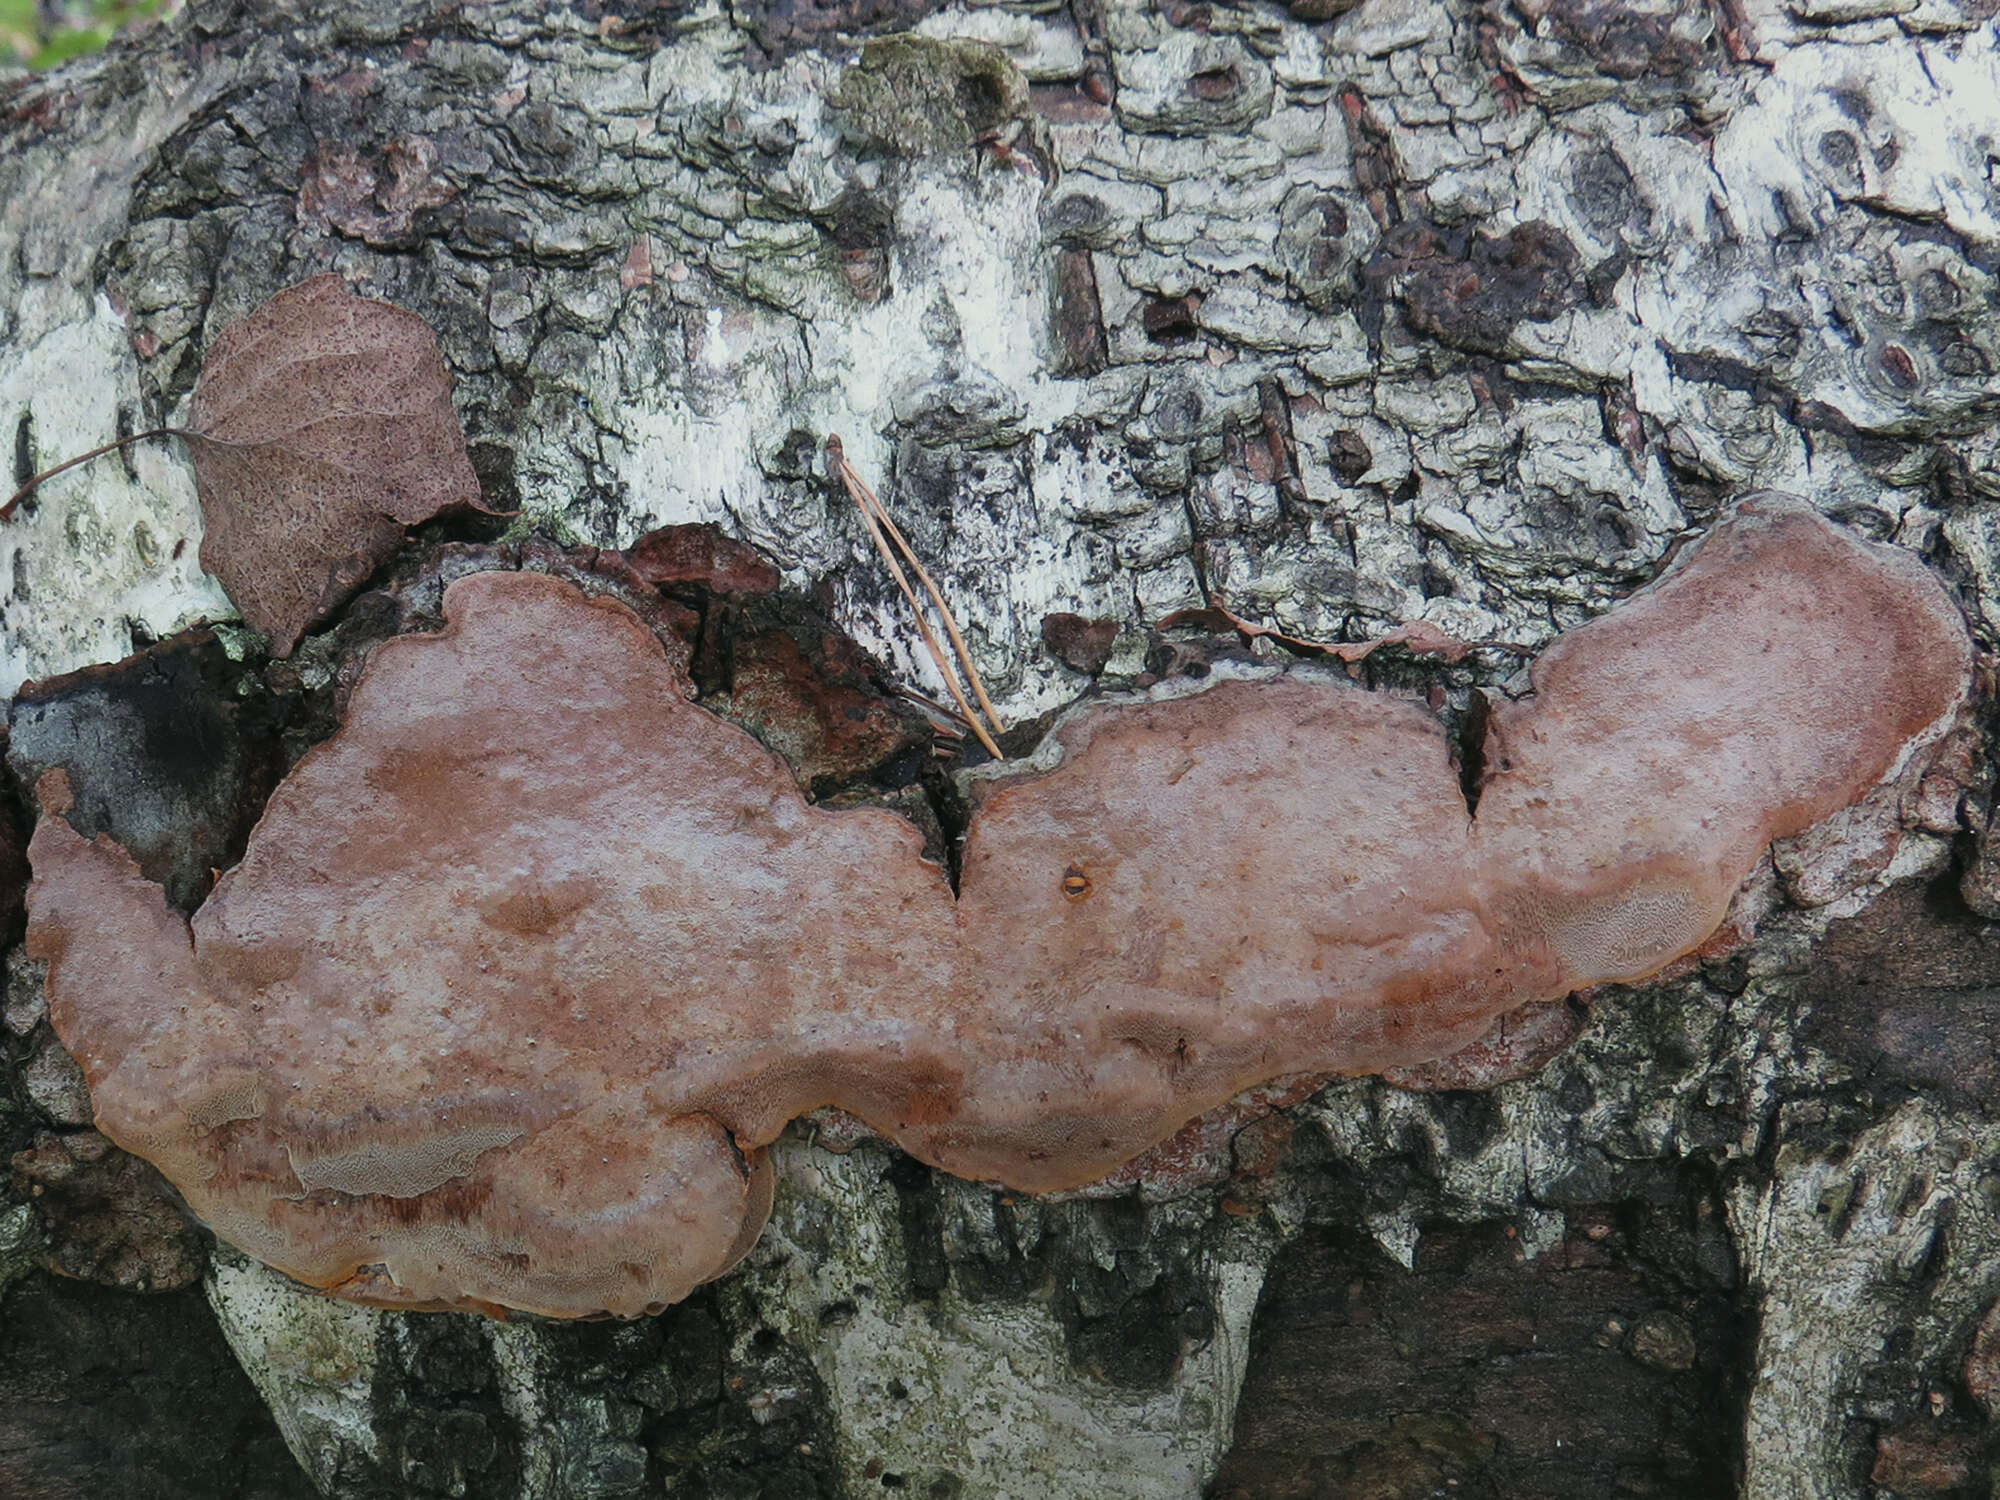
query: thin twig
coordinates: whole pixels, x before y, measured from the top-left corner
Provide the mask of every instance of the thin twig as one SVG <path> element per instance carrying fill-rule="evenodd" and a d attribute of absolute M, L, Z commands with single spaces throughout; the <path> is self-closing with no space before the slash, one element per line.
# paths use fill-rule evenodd
<path fill-rule="evenodd" d="M 897 586 L 911 608 L 918 632 L 938 671 L 967 725 L 990 755 L 999 760 L 1005 756 L 982 724 L 947 661 L 943 649 L 925 618 L 922 607 L 879 523 L 880 503 L 873 496 L 845 462 L 843 445 L 837 436 L 829 435 L 826 444 L 829 467 L 839 475 L 861 514 L 865 527 Z"/>
<path fill-rule="evenodd" d="M 914 688 L 899 684 L 894 688 L 898 696 L 916 706 L 931 723 L 934 730 L 953 739 L 963 739 L 965 734 L 965 722 L 953 708 Z"/>
<path fill-rule="evenodd" d="M 989 699 L 954 617 L 940 591 L 874 491 L 842 459 L 841 467 L 844 475 L 859 490 L 890 537 L 909 562 L 935 606 L 981 708 L 997 732 L 1004 733 L 1007 727 Z"/>
<path fill-rule="evenodd" d="M 0 509 L 0 523 L 10 519 L 20 504 L 44 482 L 68 470 L 137 442 L 163 436 L 176 436 L 188 439 L 199 437 L 197 433 L 177 427 L 166 426 L 123 437 L 62 462 L 33 476 L 14 493 Z"/>
<path fill-rule="evenodd" d="M 854 478 L 843 462 L 836 460 L 836 464 L 861 512 L 864 525 L 896 584 L 909 605 L 920 636 L 963 719 L 986 750 L 996 759 L 1003 758 L 999 747 L 981 724 L 973 707 L 964 694 L 937 638 L 924 617 L 921 605 L 874 515 L 856 492 Z"/>

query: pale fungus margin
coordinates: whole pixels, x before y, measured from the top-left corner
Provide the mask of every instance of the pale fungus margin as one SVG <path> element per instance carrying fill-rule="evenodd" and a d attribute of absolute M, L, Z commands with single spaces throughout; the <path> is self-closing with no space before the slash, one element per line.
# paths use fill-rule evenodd
<path fill-rule="evenodd" d="M 1042 1191 L 1091 1182 L 1246 1087 L 1285 1073 L 1366 1073 L 1447 1056 L 1521 1004 L 1656 972 L 1713 940 L 1772 841 L 1892 800 L 1966 710 L 1973 650 L 1961 615 L 1916 559 L 1854 538 L 1800 502 L 1765 494 L 1744 502 L 1657 582 L 1543 654 L 1529 695 L 1494 710 L 1476 811 L 1466 805 L 1441 724 L 1422 707 L 1318 674 L 1222 682 L 1190 695 L 1086 704 L 1057 727 L 1051 751 L 980 782 L 956 895 L 910 825 L 885 810 L 824 811 L 805 802 L 785 765 L 745 733 L 687 701 L 687 679 L 630 611 L 535 573 L 475 573 L 449 586 L 446 630 L 378 647 L 336 736 L 307 755 L 275 792 L 241 860 L 189 923 L 114 843 L 69 829 L 60 772 L 42 780 L 29 951 L 48 960 L 51 1019 L 89 1077 L 101 1130 L 162 1168 L 216 1232 L 296 1278 L 361 1301 L 572 1316 L 656 1310 L 725 1270 L 755 1242 L 772 1194 L 763 1148 L 799 1113 L 837 1104 L 943 1170 Z"/>

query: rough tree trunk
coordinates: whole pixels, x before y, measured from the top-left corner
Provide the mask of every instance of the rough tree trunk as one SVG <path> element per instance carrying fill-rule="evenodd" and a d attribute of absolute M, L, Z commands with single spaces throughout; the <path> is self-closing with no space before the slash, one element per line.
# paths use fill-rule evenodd
<path fill-rule="evenodd" d="M 1207 600 L 1311 638 L 1360 638 L 1409 618 L 1530 650 L 1617 600 L 1738 492 L 1779 487 L 1930 560 L 1987 630 L 2000 625 L 2000 56 L 1990 0 L 1296 0 L 1292 2 L 744 0 L 725 10 L 626 0 L 357 0 L 321 7 L 216 0 L 56 76 L 0 82 L 0 433 L 17 474 L 181 413 L 208 339 L 276 288 L 331 268 L 437 327 L 488 496 L 559 542 L 619 546 L 664 522 L 707 521 L 752 542 L 904 682 L 932 680 L 863 536 L 816 468 L 819 439 L 838 431 L 956 603 L 988 681 L 1017 720 L 1063 705 L 1090 683 L 1045 614 L 1116 620 L 1111 678 L 1175 669 L 1152 621 Z M 1342 1081 L 1116 1196 L 1035 1202 L 938 1175 L 871 1141 L 840 1154 L 803 1129 L 783 1141 L 778 1212 L 747 1266 L 657 1320 L 577 1327 L 374 1313 L 316 1299 L 187 1231 L 137 1167 L 93 1138 L 73 1067 L 48 1035 L 33 964 L 9 961 L 6 1132 L 18 1155 L 0 1240 L 0 1492 L 30 1496 L 275 1496 L 323 1495 L 1181 1497 L 1984 1495 L 2000 1450 L 2000 1116 L 2000 884 L 1977 787 L 1879 881 L 1834 908 L 1784 907 L 1732 958 L 1541 1019 L 1573 1042 L 1538 1072 L 1481 1092 Z M 194 562 L 200 524 L 184 456 L 154 444 L 63 478 L 0 535 L 1 687 L 114 660 L 230 607 Z M 151 657 L 149 692 L 63 730 L 114 761 L 150 723 L 221 722 L 276 681 L 252 642 L 225 631 Z M 157 814 L 226 848 L 267 775 L 226 745 Z M 1453 667 L 1372 658 L 1368 671 L 1460 713 L 1519 662 L 1486 650 Z M 309 645 L 287 682 L 307 693 L 332 669 Z"/>

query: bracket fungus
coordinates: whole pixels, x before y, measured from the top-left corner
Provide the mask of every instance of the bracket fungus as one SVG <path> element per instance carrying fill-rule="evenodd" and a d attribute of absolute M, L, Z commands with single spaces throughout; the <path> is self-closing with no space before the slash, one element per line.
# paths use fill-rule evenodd
<path fill-rule="evenodd" d="M 1066 718 L 1036 761 L 979 782 L 957 893 L 894 813 L 812 807 L 781 760 L 689 699 L 685 674 L 627 609 L 536 573 L 474 573 L 449 586 L 446 630 L 378 647 L 336 736 L 307 755 L 274 793 L 243 857 L 189 923 L 113 842 L 68 827 L 61 771 L 41 779 L 30 946 L 50 963 L 51 1017 L 90 1079 L 100 1129 L 161 1167 L 216 1232 L 300 1280 L 367 1302 L 575 1315 L 658 1309 L 729 1267 L 755 1241 L 772 1193 L 762 1149 L 801 1112 L 837 1104 L 943 1170 L 1041 1191 L 1092 1181 L 1243 1089 L 1282 1074 L 1407 1068 L 1469 1044 L 1500 1014 L 1595 983 L 1650 975 L 1709 940 L 1768 847 L 1892 787 L 1957 722 L 1971 688 L 1971 644 L 1960 614 L 1917 560 L 1852 537 L 1795 500 L 1748 500 L 1652 587 L 1551 647 L 1533 671 L 1534 694 L 1496 709 L 1476 816 L 1467 810 L 1440 722 L 1419 706 L 1321 674 L 1226 680 L 1184 696 L 1090 703 Z"/>

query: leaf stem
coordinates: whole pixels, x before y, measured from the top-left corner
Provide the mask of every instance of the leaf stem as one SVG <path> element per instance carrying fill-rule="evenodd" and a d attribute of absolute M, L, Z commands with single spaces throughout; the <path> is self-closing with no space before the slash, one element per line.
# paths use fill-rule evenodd
<path fill-rule="evenodd" d="M 0 508 L 0 523 L 10 519 L 20 504 L 45 481 L 68 470 L 137 442 L 159 437 L 174 436 L 192 440 L 202 436 L 194 431 L 173 426 L 163 426 L 117 439 L 64 461 L 31 477 Z"/>

